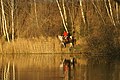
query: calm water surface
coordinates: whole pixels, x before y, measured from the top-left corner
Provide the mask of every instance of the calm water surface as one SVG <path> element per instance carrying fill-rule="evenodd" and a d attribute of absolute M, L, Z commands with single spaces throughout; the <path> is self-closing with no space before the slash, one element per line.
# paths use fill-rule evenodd
<path fill-rule="evenodd" d="M 80 54 L 73 55 L 69 54 L 4 54 L 0 54 L 0 80 L 4 80 L 7 74 L 7 76 L 8 80 L 120 80 L 120 56 L 118 55 L 92 55 L 84 54 L 86 55 Z M 60 67 L 61 60 L 67 58 L 65 59 L 70 59 L 75 56 L 76 60 L 75 68 L 73 68 L 71 67 L 70 75 L 68 76 L 65 75 L 62 67 Z M 68 78 L 65 78 L 66 77 Z"/>

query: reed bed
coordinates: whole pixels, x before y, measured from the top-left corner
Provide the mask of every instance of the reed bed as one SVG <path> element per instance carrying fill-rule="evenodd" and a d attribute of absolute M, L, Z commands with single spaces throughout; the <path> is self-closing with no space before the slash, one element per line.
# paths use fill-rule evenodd
<path fill-rule="evenodd" d="M 20 39 L 22 38 L 17 39 L 13 42 L 7 43 L 8 42 L 1 43 L 3 42 L 0 42 L 1 46 L 0 44 L 0 53 L 61 53 L 61 47 L 60 42 L 57 38 L 47 37 L 49 38 L 41 37 L 39 38 L 25 39 Z"/>

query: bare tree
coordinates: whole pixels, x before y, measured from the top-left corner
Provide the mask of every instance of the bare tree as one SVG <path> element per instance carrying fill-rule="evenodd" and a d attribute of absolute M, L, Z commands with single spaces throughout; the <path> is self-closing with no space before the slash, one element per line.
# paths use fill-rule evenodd
<path fill-rule="evenodd" d="M 35 16 L 37 27 L 39 27 L 38 21 L 37 10 L 36 0 L 34 0 L 34 4 Z"/>
<path fill-rule="evenodd" d="M 117 21 L 119 24 L 119 9 L 118 2 L 116 2 L 116 11 Z"/>
<path fill-rule="evenodd" d="M 66 26 L 68 26 L 67 19 L 66 9 L 65 4 L 65 0 L 62 0 L 63 9 L 63 13 Z"/>
<path fill-rule="evenodd" d="M 109 12 L 108 6 L 107 5 L 106 0 L 104 0 L 106 11 L 107 9 L 108 18 L 109 16 L 110 20 L 114 25 L 114 23 Z"/>
<path fill-rule="evenodd" d="M 12 21 L 11 19 L 12 23 L 11 25 L 12 27 L 12 41 L 14 41 L 14 0 L 11 0 L 11 17 Z"/>
<path fill-rule="evenodd" d="M 80 8 L 81 8 L 82 17 L 85 27 L 84 30 L 86 29 L 87 26 L 87 24 L 86 25 L 85 14 L 84 15 L 83 4 L 82 4 L 82 0 L 79 0 L 80 3 Z M 84 32 L 86 32 L 84 31 Z"/>
<path fill-rule="evenodd" d="M 2 25 L 3 35 L 6 36 L 6 33 L 4 25 L 5 25 L 3 17 L 2 18 Z"/>
<path fill-rule="evenodd" d="M 72 8 L 71 17 L 72 29 L 74 32 L 74 20 L 75 16 L 73 15 L 75 15 L 74 10 L 74 0 L 72 0 Z"/>
<path fill-rule="evenodd" d="M 109 5 L 110 9 L 110 12 L 111 18 L 113 22 L 114 26 L 116 26 L 113 15 L 112 7 L 111 2 L 112 1 L 108 0 Z"/>
<path fill-rule="evenodd" d="M 65 29 L 68 33 L 67 25 L 66 27 L 65 19 L 63 15 L 62 10 L 58 1 L 59 0 L 56 0 L 58 8 L 59 8 L 59 10 L 63 23 Z"/>
<path fill-rule="evenodd" d="M 4 32 L 4 36 L 7 37 L 7 41 L 9 42 L 10 41 L 9 38 L 9 34 L 8 33 L 6 20 L 5 13 L 4 9 L 3 0 L 1 0 L 1 4 L 2 12 L 2 22 L 3 26 L 2 26 L 4 31 L 2 32 Z"/>

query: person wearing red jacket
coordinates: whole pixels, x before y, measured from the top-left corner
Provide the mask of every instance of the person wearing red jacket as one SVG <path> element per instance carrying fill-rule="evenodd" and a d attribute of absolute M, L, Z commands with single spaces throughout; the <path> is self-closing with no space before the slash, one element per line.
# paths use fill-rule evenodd
<path fill-rule="evenodd" d="M 63 35 L 65 39 L 67 38 L 68 34 L 68 32 L 64 31 Z"/>

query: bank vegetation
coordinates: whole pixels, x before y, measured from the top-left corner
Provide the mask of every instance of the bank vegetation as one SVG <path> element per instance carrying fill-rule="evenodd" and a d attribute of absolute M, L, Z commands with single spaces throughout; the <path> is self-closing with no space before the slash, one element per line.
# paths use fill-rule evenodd
<path fill-rule="evenodd" d="M 0 53 L 60 53 L 62 52 L 60 43 L 58 39 L 57 40 L 57 35 L 61 35 L 63 32 L 65 30 L 71 33 L 75 32 L 76 44 L 72 52 L 77 53 L 81 52 L 102 53 L 107 53 L 109 54 L 114 53 L 119 53 L 120 47 L 120 1 L 118 0 L 25 0 L 27 1 L 21 0 L 1 0 L 0 3 L 0 15 L 1 13 L 0 20 L 1 18 L 0 25 Z"/>

